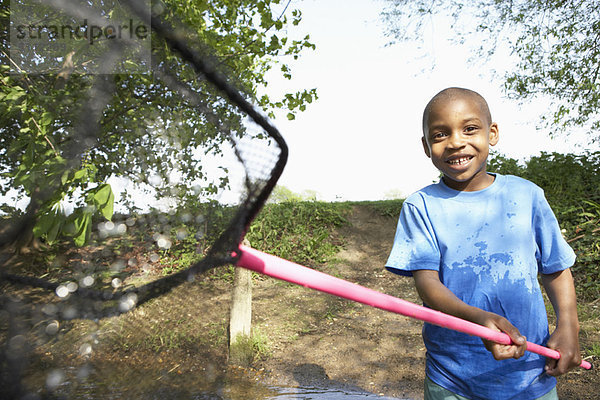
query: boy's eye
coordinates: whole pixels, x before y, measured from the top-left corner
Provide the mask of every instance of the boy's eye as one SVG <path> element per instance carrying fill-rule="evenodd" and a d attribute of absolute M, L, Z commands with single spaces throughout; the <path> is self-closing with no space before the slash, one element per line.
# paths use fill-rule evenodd
<path fill-rule="evenodd" d="M 437 133 L 433 133 L 432 136 L 433 139 L 439 139 L 443 138 L 448 135 L 444 132 L 435 132 Z"/>
<path fill-rule="evenodd" d="M 465 128 L 465 132 L 473 132 L 477 130 L 479 128 L 475 126 L 468 126 Z"/>

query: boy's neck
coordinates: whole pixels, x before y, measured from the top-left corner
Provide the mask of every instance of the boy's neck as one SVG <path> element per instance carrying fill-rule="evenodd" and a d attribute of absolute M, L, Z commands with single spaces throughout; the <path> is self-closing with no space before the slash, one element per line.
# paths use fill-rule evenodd
<path fill-rule="evenodd" d="M 482 190 L 488 187 L 493 183 L 495 179 L 495 175 L 492 175 L 484 171 L 484 173 L 479 176 L 463 182 L 457 181 L 450 179 L 444 175 L 442 179 L 446 185 L 453 190 L 469 192 L 473 192 Z"/>

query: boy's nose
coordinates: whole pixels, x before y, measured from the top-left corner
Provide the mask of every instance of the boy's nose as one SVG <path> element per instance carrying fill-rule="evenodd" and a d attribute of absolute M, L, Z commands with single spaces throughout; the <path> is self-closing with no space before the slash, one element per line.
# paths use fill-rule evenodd
<path fill-rule="evenodd" d="M 449 141 L 449 146 L 453 148 L 459 148 L 464 146 L 465 144 L 465 139 L 462 133 L 453 132 L 450 136 Z"/>

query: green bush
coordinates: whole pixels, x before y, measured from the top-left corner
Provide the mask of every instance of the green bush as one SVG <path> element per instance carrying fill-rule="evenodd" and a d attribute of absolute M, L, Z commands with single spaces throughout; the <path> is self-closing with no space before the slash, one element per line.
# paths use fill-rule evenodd
<path fill-rule="evenodd" d="M 324 263 L 328 261 L 339 249 L 341 242 L 334 234 L 334 229 L 347 223 L 345 215 L 350 211 L 350 206 L 342 203 L 330 203 L 315 201 L 290 201 L 276 204 L 267 204 L 251 225 L 246 237 L 254 248 L 305 265 Z"/>
<path fill-rule="evenodd" d="M 341 241 L 335 234 L 335 228 L 347 223 L 345 215 L 350 211 L 350 205 L 339 203 L 329 203 L 314 201 L 288 201 L 275 204 L 267 204 L 252 223 L 246 236 L 254 248 L 301 264 L 310 265 L 325 263 L 340 249 Z M 209 247 L 221 235 L 236 208 L 214 203 L 188 204 L 186 208 L 178 210 L 174 215 L 154 215 L 145 219 L 159 222 L 157 231 L 154 226 L 147 225 L 153 235 L 162 234 L 170 239 L 169 247 L 161 250 L 162 273 L 169 274 L 188 267 L 202 258 Z M 233 272 L 228 268 L 221 268 L 208 275 L 230 280 Z"/>

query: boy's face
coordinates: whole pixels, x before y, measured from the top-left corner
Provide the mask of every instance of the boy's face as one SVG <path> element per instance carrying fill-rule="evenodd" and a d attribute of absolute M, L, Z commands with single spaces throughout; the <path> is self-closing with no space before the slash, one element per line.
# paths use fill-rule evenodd
<path fill-rule="evenodd" d="M 424 128 L 423 145 L 426 154 L 443 174 L 444 182 L 453 189 L 464 191 L 473 191 L 480 190 L 488 186 L 493 182 L 493 178 L 486 173 L 486 164 L 490 145 L 494 145 L 498 142 L 499 136 L 497 124 L 491 122 L 478 101 L 470 96 L 459 96 L 445 99 L 439 99 L 431 108 Z"/>

